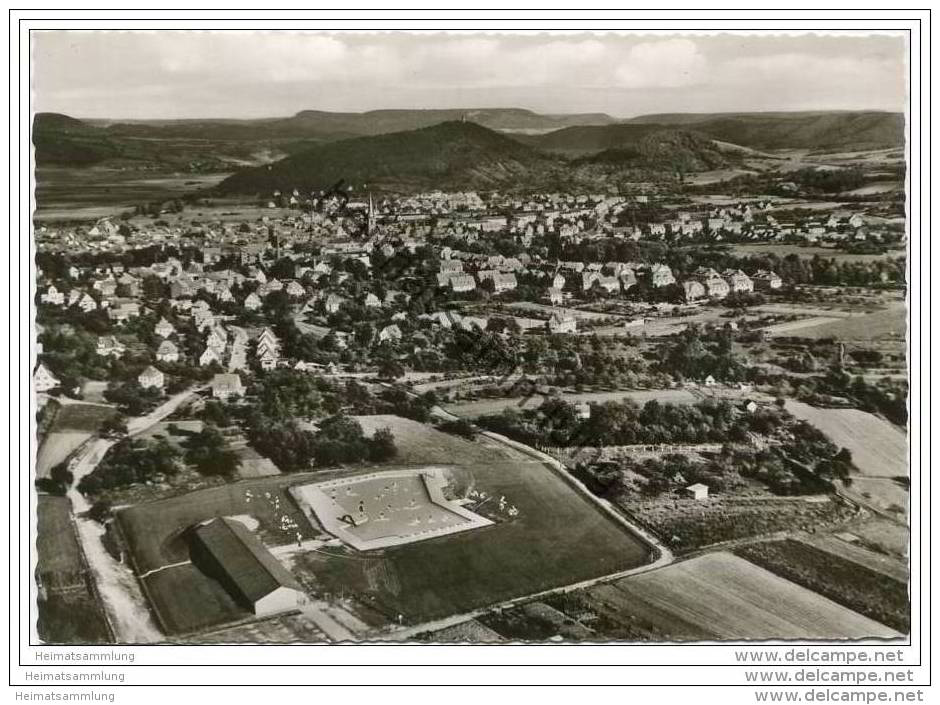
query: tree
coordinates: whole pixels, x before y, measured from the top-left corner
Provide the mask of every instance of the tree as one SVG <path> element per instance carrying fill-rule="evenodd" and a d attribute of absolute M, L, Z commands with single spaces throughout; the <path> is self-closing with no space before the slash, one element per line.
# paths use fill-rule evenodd
<path fill-rule="evenodd" d="M 208 424 L 198 433 L 191 437 L 187 443 L 186 461 L 194 466 L 201 474 L 209 476 L 231 476 L 241 467 L 241 461 L 236 453 L 228 449 L 224 436 L 215 426 Z"/>
<path fill-rule="evenodd" d="M 440 430 L 473 440 L 476 436 L 477 429 L 472 423 L 465 419 L 457 419 L 442 422 L 437 426 Z"/>
<path fill-rule="evenodd" d="M 314 433 L 300 428 L 293 418 L 276 418 L 254 414 L 250 418 L 248 437 L 251 445 L 263 455 L 267 456 L 284 472 L 294 472 L 308 468 L 316 457 L 316 437 Z"/>
<path fill-rule="evenodd" d="M 127 435 L 128 429 L 124 417 L 120 415 L 115 415 L 104 420 L 99 428 L 99 433 L 105 437 L 113 437 Z"/>
<path fill-rule="evenodd" d="M 37 491 L 58 496 L 62 496 L 66 494 L 67 489 L 62 484 L 57 482 L 51 478 L 38 478 L 35 482 L 35 484 Z"/>
<path fill-rule="evenodd" d="M 393 359 L 387 358 L 379 361 L 378 366 L 378 375 L 381 379 L 392 380 L 402 377 L 405 373 L 404 367 L 397 361 Z"/>
<path fill-rule="evenodd" d="M 369 454 L 369 458 L 376 462 L 382 462 L 390 460 L 396 456 L 398 451 L 392 431 L 388 427 L 378 429 L 374 434 L 370 442 Z"/>
<path fill-rule="evenodd" d="M 50 477 L 53 481 L 58 483 L 67 489 L 73 482 L 74 478 L 72 473 L 69 469 L 68 462 L 62 462 L 53 467 L 50 472 Z"/>
<path fill-rule="evenodd" d="M 88 517 L 99 523 L 103 523 L 111 516 L 112 510 L 112 506 L 110 502 L 103 500 L 95 501 L 87 512 Z"/>

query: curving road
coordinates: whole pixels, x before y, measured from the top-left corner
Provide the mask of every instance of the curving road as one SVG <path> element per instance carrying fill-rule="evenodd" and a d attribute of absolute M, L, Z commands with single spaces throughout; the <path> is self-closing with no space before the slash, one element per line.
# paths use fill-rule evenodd
<path fill-rule="evenodd" d="M 98 437 L 91 439 L 78 451 L 71 469 L 75 479 L 67 494 L 71 502 L 77 533 L 103 603 L 103 607 L 118 643 L 145 643 L 161 641 L 165 638 L 153 619 L 138 582 L 130 567 L 116 560 L 106 551 L 103 541 L 105 530 L 103 526 L 85 515 L 90 506 L 89 502 L 77 489 L 78 482 L 95 469 L 106 453 L 117 441 Z M 130 419 L 127 423 L 129 435 L 139 434 L 167 417 L 205 387 L 201 387 L 178 393 L 146 415 Z"/>

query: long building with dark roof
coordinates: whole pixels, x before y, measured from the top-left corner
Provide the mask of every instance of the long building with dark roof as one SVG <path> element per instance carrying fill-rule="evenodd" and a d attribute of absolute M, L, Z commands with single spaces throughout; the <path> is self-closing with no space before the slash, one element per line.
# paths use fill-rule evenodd
<path fill-rule="evenodd" d="M 262 544 L 241 522 L 222 516 L 197 527 L 193 533 L 193 546 L 194 562 L 205 571 L 220 581 L 235 600 L 258 615 L 268 615 L 297 609 L 307 602 L 307 597 L 301 586 L 293 576 Z"/>

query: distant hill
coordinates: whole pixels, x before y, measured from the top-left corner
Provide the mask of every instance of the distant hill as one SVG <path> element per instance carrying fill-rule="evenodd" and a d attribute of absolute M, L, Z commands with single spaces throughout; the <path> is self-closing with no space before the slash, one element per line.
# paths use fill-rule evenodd
<path fill-rule="evenodd" d="M 305 139 L 332 140 L 413 130 L 431 126 L 445 122 L 467 120 L 497 131 L 542 133 L 573 125 L 603 125 L 618 122 L 614 117 L 603 114 L 542 115 L 529 110 L 511 108 L 501 109 L 475 109 L 377 110 L 360 113 L 305 110 L 290 117 L 252 120 L 217 120 L 207 119 L 185 120 L 117 122 L 97 121 L 111 134 L 140 137 L 178 137 L 249 140 L 266 139 Z"/>
<path fill-rule="evenodd" d="M 904 147 L 904 116 L 900 113 L 868 111 L 815 111 L 808 112 L 729 113 L 707 114 L 660 114 L 646 115 L 631 119 L 626 124 L 641 125 L 679 126 L 709 137 L 756 149 L 840 149 L 859 150 Z"/>
<path fill-rule="evenodd" d="M 319 111 L 303 111 L 282 122 L 322 131 L 342 131 L 364 135 L 371 135 L 412 130 L 452 121 L 469 121 L 496 131 L 548 131 L 579 124 L 592 125 L 607 125 L 618 121 L 607 114 L 542 115 L 526 109 L 438 109 L 416 110 L 379 110 L 360 113 L 334 113 Z"/>
<path fill-rule="evenodd" d="M 368 184 L 371 188 L 404 191 L 429 188 L 482 189 L 531 183 L 555 168 L 554 160 L 525 145 L 475 123 L 451 121 L 420 129 L 332 142 L 292 155 L 271 165 L 243 170 L 234 174 L 219 185 L 218 190 L 225 193 L 264 193 L 295 188 L 310 190 L 328 187 L 341 180 L 354 184 Z"/>
<path fill-rule="evenodd" d="M 592 155 L 575 160 L 576 165 L 587 164 L 612 165 L 624 168 L 645 169 L 650 171 L 691 173 L 726 167 L 731 164 L 740 161 L 740 155 L 710 139 L 682 130 L 657 129 L 639 137 L 635 142 L 624 147 L 607 149 Z"/>
<path fill-rule="evenodd" d="M 446 122 L 467 120 L 497 131 L 524 134 L 539 134 L 578 124 L 602 125 L 616 123 L 615 118 L 604 114 L 542 115 L 529 110 L 509 108 L 505 109 L 382 110 L 360 113 L 305 110 L 289 117 L 251 120 L 214 119 L 113 121 L 100 119 L 82 121 L 62 114 L 40 113 L 34 117 L 34 139 L 39 164 L 84 167 L 95 165 L 153 168 L 164 167 L 193 171 L 228 170 L 232 164 L 259 163 L 266 160 L 260 155 L 292 154 L 322 143 L 346 139 L 419 129 Z"/>
<path fill-rule="evenodd" d="M 99 166 L 198 172 L 231 171 L 234 165 L 263 163 L 317 143 L 317 139 L 282 139 L 263 137 L 264 131 L 255 126 L 248 129 L 236 122 L 202 123 L 179 128 L 176 123 L 159 124 L 125 124 L 109 126 L 93 121 L 83 121 L 57 113 L 37 113 L 33 121 L 33 141 L 37 166 L 60 166 L 80 168 Z"/>
<path fill-rule="evenodd" d="M 636 148 L 644 137 L 664 130 L 662 126 L 653 124 L 648 125 L 616 124 L 604 126 L 580 126 L 570 127 L 537 136 L 517 136 L 518 140 L 546 152 L 574 158 L 598 153 L 607 150 L 628 150 Z"/>
<path fill-rule="evenodd" d="M 59 113 L 39 113 L 34 117 L 33 130 L 33 142 L 36 149 L 35 156 L 37 164 L 41 166 L 52 164 L 70 164 L 78 166 L 88 166 L 119 155 L 121 150 L 104 132 L 81 121 Z"/>
<path fill-rule="evenodd" d="M 864 112 L 816 112 L 808 113 L 675 114 L 645 115 L 616 125 L 572 127 L 542 135 L 522 138 L 526 143 L 546 151 L 567 156 L 582 156 L 610 149 L 627 149 L 637 144 L 644 136 L 668 128 L 680 128 L 704 137 L 758 150 L 796 149 L 821 150 L 868 150 L 903 146 L 903 116 L 896 113 Z"/>

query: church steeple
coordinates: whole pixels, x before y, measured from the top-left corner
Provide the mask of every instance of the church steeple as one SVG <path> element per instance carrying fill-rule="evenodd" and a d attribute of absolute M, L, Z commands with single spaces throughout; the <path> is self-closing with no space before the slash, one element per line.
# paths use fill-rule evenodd
<path fill-rule="evenodd" d="M 370 190 L 369 195 L 368 224 L 367 227 L 367 235 L 371 237 L 373 233 L 375 224 L 375 218 L 373 198 Z"/>

